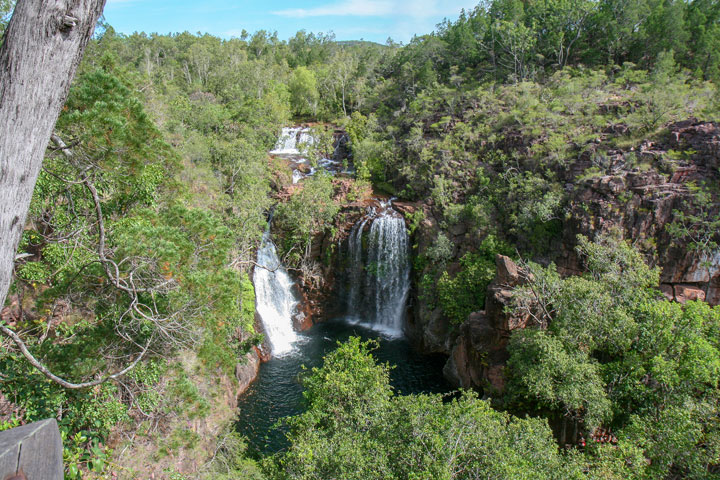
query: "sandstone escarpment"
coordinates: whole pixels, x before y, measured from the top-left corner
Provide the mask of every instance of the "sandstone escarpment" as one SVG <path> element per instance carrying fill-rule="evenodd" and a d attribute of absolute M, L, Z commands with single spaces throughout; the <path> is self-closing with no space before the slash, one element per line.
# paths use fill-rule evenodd
<path fill-rule="evenodd" d="M 614 229 L 647 254 L 649 263 L 662 267 L 661 279 L 662 289 L 669 299 L 683 302 L 693 299 L 703 299 L 714 305 L 720 303 L 720 253 L 700 254 L 688 248 L 688 239 L 674 239 L 667 227 L 677 219 L 675 212 L 693 213 L 692 185 L 705 184 L 716 185 L 720 179 L 720 129 L 715 123 L 701 123 L 691 120 L 671 125 L 665 143 L 644 142 L 636 149 L 606 152 L 603 157 L 601 173 L 586 179 L 582 175 L 598 160 L 591 150 L 583 154 L 568 172 L 566 188 L 570 199 L 568 218 L 563 227 L 562 249 L 556 261 L 562 274 L 581 274 L 580 262 L 574 250 L 578 233 L 593 238 Z M 710 215 L 720 215 L 718 206 Z"/>
<path fill-rule="evenodd" d="M 714 305 L 720 304 L 720 251 L 705 255 L 689 248 L 690 239 L 673 237 L 667 227 L 678 220 L 678 213 L 695 214 L 693 189 L 700 184 L 713 191 L 720 183 L 720 129 L 718 124 L 690 120 L 670 125 L 659 141 L 646 141 L 635 147 L 609 147 L 615 131 L 584 146 L 581 154 L 557 176 L 565 184 L 565 200 L 559 237 L 553 240 L 551 251 L 535 260 L 541 263 L 555 262 L 561 275 L 583 274 L 583 268 L 575 250 L 578 234 L 594 239 L 613 230 L 646 254 L 647 263 L 661 267 L 661 290 L 669 300 L 683 303 L 699 299 Z M 461 326 L 454 326 L 441 310 L 424 299 L 416 285 L 408 334 L 422 351 L 446 353 L 450 357 L 444 373 L 455 385 L 492 392 L 503 388 L 501 371 L 505 361 L 507 340 L 513 328 L 523 328 L 523 319 L 509 319 L 503 308 L 509 303 L 511 288 L 521 280 L 506 261 L 498 263 L 499 275 L 488 288 L 485 310 L 473 313 Z M 446 269 L 452 275 L 458 270 L 457 259 L 477 245 L 480 232 L 476 232 L 467 225 L 443 225 L 433 214 L 432 205 L 412 205 L 407 215 L 423 219 L 415 225 L 413 240 L 416 255 L 425 255 L 441 233 L 450 241 L 453 260 Z M 720 203 L 715 196 L 714 205 L 706 215 L 710 219 L 720 214 Z M 416 282 L 420 278 L 423 272 L 416 272 Z"/>

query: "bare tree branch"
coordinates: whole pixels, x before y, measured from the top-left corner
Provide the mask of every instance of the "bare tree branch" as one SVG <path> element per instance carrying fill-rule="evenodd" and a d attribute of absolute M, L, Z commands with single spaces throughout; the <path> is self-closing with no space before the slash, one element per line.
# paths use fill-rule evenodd
<path fill-rule="evenodd" d="M 91 387 L 99 385 L 109 380 L 115 379 L 126 374 L 134 368 L 146 354 L 150 346 L 151 340 L 149 340 L 141 352 L 133 362 L 125 368 L 115 373 L 107 375 L 93 381 L 80 383 L 73 383 L 59 377 L 54 374 L 38 360 L 31 353 L 24 342 L 15 332 L 3 325 L 0 325 L 0 332 L 11 339 L 19 349 L 23 356 L 27 359 L 29 363 L 39 371 L 46 377 L 56 383 L 68 389 L 79 389 Z"/>

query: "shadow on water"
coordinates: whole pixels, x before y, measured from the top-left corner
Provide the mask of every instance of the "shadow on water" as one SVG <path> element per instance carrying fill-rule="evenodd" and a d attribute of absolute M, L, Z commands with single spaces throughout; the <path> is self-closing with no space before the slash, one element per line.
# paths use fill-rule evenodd
<path fill-rule="evenodd" d="M 345 341 L 351 336 L 379 340 L 380 346 L 374 353 L 377 360 L 394 366 L 390 374 L 390 381 L 396 393 L 406 394 L 421 393 L 445 393 L 453 390 L 441 374 L 445 359 L 442 355 L 422 355 L 414 351 L 406 339 L 381 337 L 377 332 L 357 324 L 353 325 L 341 319 L 336 319 L 315 326 L 309 331 L 299 335 L 297 347 L 292 353 L 272 359 L 261 366 L 258 378 L 240 399 L 237 430 L 248 438 L 251 453 L 257 455 L 273 454 L 287 447 L 284 430 L 273 427 L 282 418 L 303 413 L 303 390 L 298 378 L 303 365 L 308 369 L 322 365 L 323 356 L 336 348 L 338 341 Z"/>

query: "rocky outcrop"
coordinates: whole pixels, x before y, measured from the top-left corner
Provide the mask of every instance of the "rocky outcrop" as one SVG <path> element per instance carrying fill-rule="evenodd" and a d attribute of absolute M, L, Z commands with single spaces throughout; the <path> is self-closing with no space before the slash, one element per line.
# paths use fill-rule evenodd
<path fill-rule="evenodd" d="M 444 376 L 458 387 L 483 391 L 485 395 L 491 396 L 504 390 L 505 384 L 503 370 L 508 358 L 507 345 L 513 330 L 526 328 L 532 320 L 529 316 L 510 313 L 507 308 L 512 303 L 512 289 L 524 283 L 525 279 L 524 275 L 517 265 L 508 257 L 498 255 L 496 259 L 497 274 L 487 290 L 485 311 L 474 312 L 462 325 L 449 358 L 444 368 Z"/>
<path fill-rule="evenodd" d="M 601 150 L 601 141 L 591 144 L 566 171 L 558 173 L 565 182 L 568 205 L 556 254 L 540 262 L 555 261 L 562 275 L 583 274 L 583 267 L 575 249 L 579 233 L 592 239 L 615 230 L 646 254 L 648 262 L 661 268 L 661 291 L 668 300 L 680 302 L 703 300 L 713 305 L 720 304 L 720 252 L 704 256 L 697 254 L 671 236 L 667 226 L 677 220 L 676 211 L 693 212 L 691 183 L 717 184 L 720 180 L 720 128 L 715 124 L 691 120 L 668 126 L 669 132 L 662 143 L 644 142 L 636 148 Z M 497 276 L 488 288 L 485 310 L 473 313 L 459 328 L 453 328 L 443 314 L 416 296 L 410 328 L 411 338 L 423 351 L 449 353 L 444 373 L 456 386 L 477 389 L 489 395 L 504 389 L 503 368 L 507 359 L 506 346 L 512 330 L 527 327 L 528 318 L 516 318 L 505 311 L 511 300 L 511 289 L 522 283 L 522 275 L 508 258 L 498 257 Z M 428 207 L 422 209 L 425 215 L 414 237 L 418 252 L 427 252 L 440 230 Z M 448 228 L 442 230 L 454 247 L 453 257 L 457 258 L 469 247 L 472 233 Z M 716 202 L 714 215 L 720 215 L 720 203 Z"/>
<path fill-rule="evenodd" d="M 256 378 L 258 374 L 261 361 L 260 356 L 254 348 L 253 350 L 240 359 L 240 361 L 235 368 L 235 376 L 238 382 L 237 396 L 238 396 L 245 392 L 250 385 Z"/>
<path fill-rule="evenodd" d="M 661 267 L 662 290 L 668 299 L 684 302 L 690 299 L 703 299 L 712 304 L 720 304 L 720 252 L 707 256 L 699 255 L 673 239 L 667 228 L 676 218 L 675 211 L 692 212 L 690 183 L 717 183 L 720 179 L 718 172 L 720 164 L 720 128 L 715 123 L 705 123 L 690 120 L 669 125 L 669 134 L 665 143 L 644 142 L 638 147 L 628 151 L 612 150 L 604 152 L 588 149 L 566 173 L 566 187 L 570 201 L 570 215 L 563 227 L 562 249 L 555 260 L 561 273 L 568 275 L 582 273 L 580 261 L 575 252 L 576 238 L 578 234 L 593 238 L 614 229 L 646 253 L 650 263 Z M 598 156 L 602 157 L 603 172 L 587 178 L 586 173 L 593 165 L 597 168 Z M 720 207 L 715 213 L 720 215 Z"/>

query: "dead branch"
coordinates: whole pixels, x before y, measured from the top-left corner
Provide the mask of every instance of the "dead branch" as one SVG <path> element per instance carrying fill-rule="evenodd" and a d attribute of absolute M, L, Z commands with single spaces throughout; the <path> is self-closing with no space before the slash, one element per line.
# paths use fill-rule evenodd
<path fill-rule="evenodd" d="M 28 361 L 32 365 L 47 378 L 56 383 L 68 389 L 78 389 L 87 388 L 99 385 L 109 380 L 115 379 L 126 374 L 134 368 L 146 354 L 149 348 L 151 341 L 149 340 L 141 352 L 133 362 L 125 368 L 115 373 L 104 376 L 93 381 L 80 383 L 73 383 L 59 377 L 54 374 L 37 359 L 31 353 L 24 342 L 15 332 L 3 325 L 0 325 L 0 332 L 11 339 L 19 349 L 22 354 Z"/>

